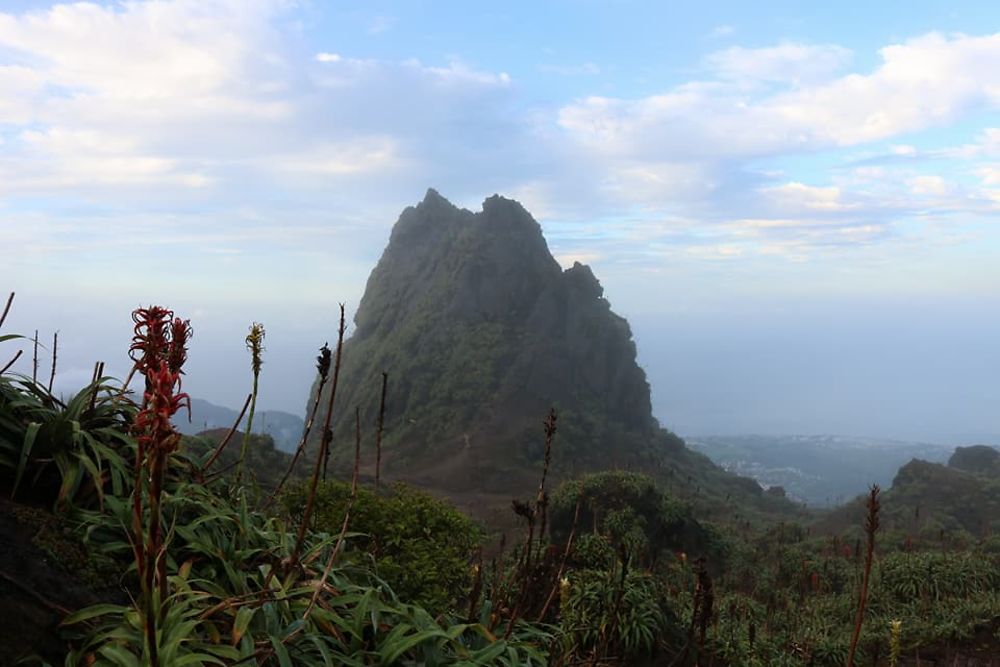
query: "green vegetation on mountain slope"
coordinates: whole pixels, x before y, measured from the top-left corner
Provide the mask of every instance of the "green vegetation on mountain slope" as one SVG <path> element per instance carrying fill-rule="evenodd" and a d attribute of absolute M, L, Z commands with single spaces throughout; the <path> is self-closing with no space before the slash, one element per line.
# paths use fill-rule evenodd
<path fill-rule="evenodd" d="M 332 419 L 334 434 L 333 458 L 341 470 L 349 468 L 353 449 L 355 408 L 368 430 L 377 422 L 383 371 L 389 373 L 383 464 L 384 474 L 456 499 L 498 497 L 495 501 L 466 503 L 482 517 L 507 504 L 507 494 L 530 491 L 545 451 L 537 436 L 539 416 L 556 407 L 563 446 L 552 453 L 552 473 L 562 479 L 606 468 L 643 470 L 708 511 L 728 512 L 735 507 L 744 515 L 780 513 L 792 517 L 796 505 L 762 491 L 757 483 L 725 473 L 656 422 L 651 411 L 650 392 L 644 371 L 636 362 L 636 349 L 628 322 L 613 311 L 590 267 L 578 264 L 563 270 L 552 256 L 539 225 L 519 203 L 496 195 L 485 200 L 480 213 L 459 209 L 431 189 L 422 202 L 403 211 L 369 280 L 355 316 L 356 328 L 345 344 Z M 326 383 L 316 421 L 322 423 L 332 382 Z M 374 459 L 367 450 L 362 459 L 362 473 L 373 475 Z M 310 446 L 317 448 L 321 430 L 315 429 Z M 306 411 L 311 410 L 317 394 L 315 385 Z"/>
<path fill-rule="evenodd" d="M 6 609 L 43 624 L 34 634 L 11 621 L 0 639 L 11 660 L 34 654 L 50 664 L 257 665 L 501 664 L 843 665 L 850 646 L 863 570 L 863 546 L 849 536 L 816 536 L 792 522 L 764 526 L 739 520 L 707 521 L 699 508 L 704 501 L 683 482 L 660 484 L 638 472 L 610 471 L 565 480 L 550 492 L 544 482 L 532 499 L 513 503 L 521 528 L 496 544 L 448 505 L 407 487 L 376 490 L 360 483 L 319 482 L 322 460 L 314 455 L 302 461 L 318 482 L 296 482 L 272 504 L 259 484 L 221 474 L 224 464 L 210 462 L 214 440 L 178 439 L 168 418 L 183 404 L 175 373 L 164 360 L 157 375 L 146 362 L 146 395 L 138 405 L 113 380 L 102 378 L 67 400 L 54 397 L 29 378 L 0 374 L 0 482 L 17 503 L 0 506 L 2 597 Z M 977 659 L 996 654 L 1000 638 L 1000 548 L 994 537 L 950 542 L 945 552 L 934 544 L 900 543 L 877 530 L 869 602 L 858 642 L 858 664 L 908 664 L 918 655 L 927 660 Z M 537 435 L 545 458 L 567 444 L 558 428 Z M 887 492 L 882 515 L 889 521 L 897 508 Z M 251 460 L 273 468 L 272 453 Z"/>

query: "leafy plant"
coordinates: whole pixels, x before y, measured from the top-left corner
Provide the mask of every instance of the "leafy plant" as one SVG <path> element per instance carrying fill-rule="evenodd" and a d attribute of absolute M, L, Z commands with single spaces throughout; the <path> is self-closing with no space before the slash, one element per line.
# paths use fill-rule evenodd
<path fill-rule="evenodd" d="M 406 485 L 396 484 L 383 495 L 376 495 L 373 490 L 360 488 L 352 512 L 351 528 L 355 533 L 348 556 L 354 561 L 371 559 L 375 573 L 403 598 L 437 612 L 457 608 L 468 594 L 472 581 L 471 562 L 483 535 L 470 519 L 446 503 Z M 349 485 L 341 482 L 321 483 L 316 495 L 313 524 L 317 530 L 331 532 L 338 528 L 346 510 L 350 492 Z M 283 503 L 295 521 L 301 519 L 309 488 L 301 483 L 286 493 Z"/>

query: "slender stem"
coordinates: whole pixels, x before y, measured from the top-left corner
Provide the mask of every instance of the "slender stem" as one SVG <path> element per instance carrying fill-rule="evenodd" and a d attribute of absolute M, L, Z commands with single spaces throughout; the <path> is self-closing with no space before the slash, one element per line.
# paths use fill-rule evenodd
<path fill-rule="evenodd" d="M 551 450 L 552 442 L 556 429 L 557 414 L 553 406 L 549 412 L 544 422 L 545 444 L 542 473 L 534 506 L 527 502 L 524 515 L 528 523 L 528 529 L 522 557 L 519 562 L 518 575 L 520 582 L 520 592 L 505 633 L 505 638 L 510 636 L 522 607 L 527 600 L 534 548 L 535 526 L 537 518 L 541 515 L 541 521 L 538 532 L 538 540 L 541 545 L 546 524 L 548 499 L 545 489 L 546 480 L 551 459 Z M 539 559 L 543 556 L 540 552 Z"/>
<path fill-rule="evenodd" d="M 380 477 L 382 445 L 382 441 L 384 426 L 388 372 L 382 371 L 382 383 L 380 404 L 376 435 L 376 454 L 375 477 L 375 493 L 378 494 L 380 490 Z"/>
<path fill-rule="evenodd" d="M 124 397 L 128 390 L 128 387 L 130 383 L 138 369 L 137 365 L 133 364 L 133 365 L 126 377 L 125 381 L 122 385 L 118 395 L 118 399 L 120 400 Z"/>
<path fill-rule="evenodd" d="M 145 449 L 144 439 L 138 437 L 134 470 L 133 509 L 133 550 L 137 571 L 140 581 L 144 581 L 145 563 L 143 555 L 144 532 L 142 526 L 143 510 L 142 491 L 144 484 L 144 478 L 143 474 L 146 454 Z"/>
<path fill-rule="evenodd" d="M 152 454 L 149 497 L 149 506 L 150 512 L 148 541 L 145 556 L 146 560 L 145 571 L 146 616 L 145 623 L 147 638 L 149 645 L 151 665 L 156 666 L 158 662 L 156 632 L 158 617 L 157 609 L 164 611 L 163 605 L 165 588 L 165 581 L 160 581 L 157 575 L 159 569 L 158 562 L 162 545 L 161 504 L 162 486 L 165 454 L 157 448 Z"/>
<path fill-rule="evenodd" d="M 0 375 L 7 372 L 20 357 L 22 356 L 23 350 L 18 350 L 14 357 L 0 370 Z"/>
<path fill-rule="evenodd" d="M 309 493 L 291 557 L 291 562 L 296 564 L 305 537 L 305 533 L 313 511 L 320 472 L 325 460 L 326 453 L 332 438 L 332 433 L 330 427 L 339 376 L 345 328 L 345 312 L 344 305 L 340 304 L 340 320 L 335 358 L 334 374 L 325 416 L 321 442 L 315 464 Z"/>
<path fill-rule="evenodd" d="M 218 459 L 236 431 L 246 412 L 251 401 L 252 395 L 248 394 L 244 404 L 238 416 L 233 425 L 202 468 L 201 472 L 202 476 L 214 463 Z"/>
<path fill-rule="evenodd" d="M 537 496 L 535 509 L 536 513 L 541 513 L 541 521 L 538 534 L 540 541 L 545 533 L 547 519 L 547 512 L 548 500 L 545 488 L 546 481 L 551 459 L 552 442 L 557 429 L 556 425 L 557 415 L 555 408 L 551 407 L 544 423 L 545 445 L 543 463 L 543 469 Z"/>
<path fill-rule="evenodd" d="M 868 512 L 865 524 L 865 530 L 867 538 L 866 554 L 863 578 L 853 634 L 848 657 L 847 667 L 853 667 L 856 652 L 862 628 L 867 600 L 875 543 L 875 536 L 879 526 L 879 519 L 878 515 L 880 507 L 879 498 L 880 489 L 878 485 L 872 485 L 867 503 Z"/>
<path fill-rule="evenodd" d="M 578 494 L 578 498 L 574 514 L 572 526 L 563 553 L 560 564 L 554 584 L 547 599 L 538 617 L 539 622 L 542 622 L 560 586 L 574 539 L 583 499 L 583 485 L 581 482 Z"/>
<path fill-rule="evenodd" d="M 310 412 L 308 419 L 304 427 L 303 433 L 294 455 L 286 471 L 276 487 L 264 504 L 263 509 L 267 509 L 273 502 L 281 490 L 294 469 L 298 461 L 305 449 L 321 400 L 323 391 L 326 381 L 326 376 L 321 372 L 315 397 Z"/>
<path fill-rule="evenodd" d="M 477 551 L 477 559 L 475 567 L 475 577 L 472 590 L 469 597 L 469 606 L 467 620 L 469 624 L 475 623 L 478 615 L 477 610 L 479 607 L 479 600 L 482 592 L 483 580 L 483 550 L 481 544 Z"/>
<path fill-rule="evenodd" d="M 258 387 L 259 371 L 255 370 L 253 374 L 253 385 L 251 395 L 250 407 L 245 431 L 243 437 L 239 462 L 236 475 L 236 485 L 239 486 L 241 482 L 250 439 L 258 391 Z"/>
<path fill-rule="evenodd" d="M 12 305 L 15 296 L 15 292 L 11 292 L 7 300 L 4 308 L 0 317 L 0 327 L 1 329 L 8 315 Z"/>
<path fill-rule="evenodd" d="M 316 588 L 304 614 L 303 619 L 307 618 L 316 603 L 345 540 L 353 507 L 357 497 L 360 462 L 361 431 L 360 426 L 360 408 L 356 408 L 356 441 L 351 491 L 338 539 L 329 557 L 319 584 Z"/>
<path fill-rule="evenodd" d="M 33 360 L 32 383 L 37 385 L 38 367 L 39 363 L 38 358 L 38 350 L 39 346 L 38 335 L 38 330 L 35 330 L 33 341 Z"/>
<path fill-rule="evenodd" d="M 55 378 L 57 361 L 58 339 L 58 332 L 53 333 L 52 361 L 49 381 L 47 389 L 50 394 L 51 394 Z"/>
<path fill-rule="evenodd" d="M 89 404 L 89 411 L 92 413 L 95 408 L 97 396 L 100 388 L 99 380 L 103 377 L 104 367 L 104 362 L 97 362 L 95 365 L 92 381 L 93 391 L 91 392 L 91 396 Z"/>
<path fill-rule="evenodd" d="M 334 373 L 324 426 L 323 440 L 321 444 L 322 456 L 322 473 L 324 482 L 327 477 L 327 470 L 333 434 L 330 428 L 331 417 L 338 385 L 345 329 L 345 309 L 344 304 L 340 304 L 340 318 L 338 330 L 338 343 L 335 354 Z"/>

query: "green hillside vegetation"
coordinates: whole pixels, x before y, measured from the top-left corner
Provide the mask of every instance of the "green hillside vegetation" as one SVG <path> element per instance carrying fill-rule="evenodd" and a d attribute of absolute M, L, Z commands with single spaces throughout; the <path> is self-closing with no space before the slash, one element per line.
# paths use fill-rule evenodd
<path fill-rule="evenodd" d="M 277 410 L 264 410 L 256 412 L 254 424 L 254 435 L 265 434 L 270 435 L 279 451 L 294 452 L 299 440 L 304 425 L 302 417 Z M 181 419 L 177 427 L 179 432 L 186 435 L 197 435 L 202 432 L 231 427 L 239 417 L 239 411 L 220 406 L 192 397 L 191 404 L 191 420 Z M 245 420 L 240 419 L 239 428 L 245 428 Z"/>
<path fill-rule="evenodd" d="M 273 491 L 292 462 L 292 455 L 278 449 L 272 436 L 265 434 L 251 434 L 245 462 L 251 471 L 250 481 L 266 491 Z M 240 445 L 244 436 L 242 432 L 233 429 L 231 437 L 229 428 L 224 429 L 220 428 L 202 432 L 195 436 L 185 436 L 183 440 L 185 449 L 194 459 L 208 459 L 216 450 L 220 451 L 216 465 L 219 474 L 226 477 L 234 477 L 240 455 Z"/>
<path fill-rule="evenodd" d="M 247 476 L 229 475 L 237 447 L 220 450 L 223 433 L 181 439 L 170 422 L 185 405 L 179 383 L 184 335 L 149 335 L 169 320 L 168 311 L 145 308 L 133 350 L 145 394 L 141 402 L 97 369 L 95 381 L 70 398 L 57 398 L 29 377 L 0 373 L 0 484 L 9 499 L 0 504 L 0 601 L 11 614 L 0 639 L 4 657 L 36 664 L 95 665 L 542 665 L 845 665 L 858 630 L 854 664 L 922 664 L 986 659 L 1000 651 L 1000 542 L 944 528 L 948 547 L 888 539 L 878 520 L 895 521 L 899 491 L 922 479 L 905 470 L 873 516 L 871 582 L 866 586 L 866 544 L 849 534 L 822 536 L 797 523 L 706 517 L 703 499 L 684 483 L 669 485 L 637 472 L 604 471 L 548 486 L 563 439 L 555 412 L 536 436 L 542 449 L 541 482 L 530 500 L 515 500 L 511 510 L 520 527 L 496 540 L 445 502 L 403 485 L 375 488 L 359 475 L 361 437 L 350 482 L 322 481 L 323 456 L 305 456 L 303 479 L 286 483 L 272 503 L 273 468 L 289 460 L 265 437 L 250 439 Z M 993 479 L 937 465 L 965 485 Z M 869 602 L 860 627 L 855 616 L 862 589 Z"/>
<path fill-rule="evenodd" d="M 914 460 L 899 469 L 891 487 L 885 494 L 886 503 L 883 525 L 890 538 L 901 544 L 932 544 L 944 548 L 958 544 L 970 544 L 982 539 L 995 540 L 1000 533 L 1000 476 L 992 466 L 1000 454 L 994 449 L 987 447 L 959 447 L 946 465 Z M 818 525 L 820 530 L 841 532 L 857 524 L 864 511 L 862 499 L 858 499 L 824 517 Z"/>
<path fill-rule="evenodd" d="M 421 203 L 404 211 L 393 228 L 388 245 L 370 276 L 355 317 L 355 329 L 345 342 L 331 421 L 334 434 L 331 456 L 341 470 L 350 468 L 354 441 L 354 410 L 360 409 L 362 425 L 375 425 L 380 402 L 382 372 L 389 374 L 382 472 L 390 477 L 447 496 L 493 524 L 511 495 L 530 492 L 545 451 L 537 436 L 539 417 L 553 407 L 558 411 L 563 446 L 552 453 L 552 471 L 560 480 L 607 468 L 645 471 L 704 511 L 725 514 L 738 510 L 744 520 L 761 514 L 793 516 L 797 507 L 776 494 L 764 494 L 757 482 L 727 474 L 657 423 L 652 414 L 649 389 L 627 321 L 613 312 L 592 269 L 578 263 L 564 271 L 550 253 L 539 225 L 519 203 L 499 196 L 487 198 L 480 213 L 458 208 L 431 189 Z M 313 384 L 307 415 L 317 406 L 316 423 L 323 422 L 333 382 L 327 382 L 317 403 L 318 378 Z M 374 476 L 374 456 L 365 451 L 361 463 L 362 474 Z M 313 429 L 309 446 L 317 449 L 322 430 Z"/>
<path fill-rule="evenodd" d="M 1000 475 L 1000 451 L 995 448 L 983 445 L 975 445 L 977 446 L 957 447 L 948 461 L 949 467 L 982 476 L 993 477 Z"/>

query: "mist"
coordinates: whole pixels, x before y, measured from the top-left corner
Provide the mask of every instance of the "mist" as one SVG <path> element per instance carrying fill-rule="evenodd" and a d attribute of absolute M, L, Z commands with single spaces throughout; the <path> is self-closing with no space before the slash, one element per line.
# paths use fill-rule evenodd
<path fill-rule="evenodd" d="M 1000 366 L 1000 352 L 995 342 L 1000 334 L 1000 299 L 912 299 L 886 299 L 733 304 L 728 312 L 686 313 L 683 318 L 641 317 L 633 321 L 640 359 L 651 382 L 654 410 L 661 423 L 682 435 L 789 434 L 836 434 L 951 444 L 1000 443 L 1000 392 L 995 373 Z"/>
<path fill-rule="evenodd" d="M 994 373 L 1000 366 L 1000 297 L 840 298 L 731 300 L 706 297 L 704 309 L 674 309 L 668 296 L 659 313 L 642 307 L 653 285 L 620 284 L 606 280 L 606 294 L 614 310 L 630 321 L 640 362 L 651 384 L 654 412 L 661 424 L 683 436 L 755 434 L 835 434 L 949 444 L 1000 443 L 1000 388 Z M 338 312 L 337 298 L 310 305 L 297 303 L 225 304 L 164 293 L 161 302 L 192 321 L 195 332 L 184 387 L 193 396 L 238 409 L 250 389 L 249 357 L 243 340 L 251 320 L 262 321 L 268 331 L 259 402 L 262 408 L 303 414 L 312 378 L 316 350 L 326 342 L 335 343 Z M 48 378 L 51 334 L 60 331 L 55 389 L 68 393 L 89 382 L 94 361 L 105 361 L 108 373 L 123 378 L 129 369 L 130 310 L 141 303 L 112 295 L 81 295 L 65 300 L 27 289 L 19 293 L 4 330 L 31 336 L 38 328 L 41 344 L 39 376 Z M 349 327 L 366 276 L 358 274 L 353 289 L 343 289 Z M 25 354 L 13 369 L 31 374 L 31 346 L 21 342 Z"/>

